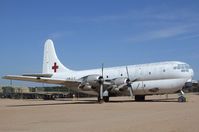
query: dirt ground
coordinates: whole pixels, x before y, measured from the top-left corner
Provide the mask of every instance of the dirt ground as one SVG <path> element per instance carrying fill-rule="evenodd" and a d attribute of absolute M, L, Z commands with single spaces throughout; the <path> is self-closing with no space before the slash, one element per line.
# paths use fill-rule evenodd
<path fill-rule="evenodd" d="M 198 132 L 199 131 L 199 95 L 187 94 L 188 102 L 184 103 L 177 103 L 177 95 L 168 95 L 169 100 L 166 100 L 166 96 L 153 96 L 147 97 L 147 102 L 136 102 L 132 101 L 129 97 L 115 97 L 110 99 L 111 102 L 107 103 L 100 104 L 96 103 L 96 98 L 82 99 L 74 100 L 76 99 L 70 99 L 50 101 L 36 100 L 24 100 L 4 99 L 0 99 L 0 132 L 34 132 L 49 132 L 54 131 L 61 132 L 63 131 L 72 132 L 142 132 Z"/>

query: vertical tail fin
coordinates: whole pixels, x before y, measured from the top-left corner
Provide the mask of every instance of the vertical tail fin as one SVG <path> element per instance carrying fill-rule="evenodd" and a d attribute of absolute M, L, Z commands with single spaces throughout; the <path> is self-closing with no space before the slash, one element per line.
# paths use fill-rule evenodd
<path fill-rule="evenodd" d="M 43 74 L 49 74 L 58 73 L 71 71 L 63 65 L 59 60 L 56 54 L 53 42 L 53 41 L 49 39 L 47 40 L 46 41 L 44 47 L 44 51 L 43 66 Z"/>

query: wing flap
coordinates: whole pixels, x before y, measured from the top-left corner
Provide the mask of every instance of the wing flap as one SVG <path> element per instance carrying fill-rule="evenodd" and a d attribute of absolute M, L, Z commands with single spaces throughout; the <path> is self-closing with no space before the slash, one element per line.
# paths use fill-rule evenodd
<path fill-rule="evenodd" d="M 43 83 L 54 84 L 65 85 L 66 87 L 73 88 L 77 88 L 81 82 L 77 81 L 70 80 L 60 79 L 52 78 L 40 77 L 24 76 L 12 75 L 9 75 L 2 77 L 3 79 L 14 80 L 28 81 L 35 82 Z"/>

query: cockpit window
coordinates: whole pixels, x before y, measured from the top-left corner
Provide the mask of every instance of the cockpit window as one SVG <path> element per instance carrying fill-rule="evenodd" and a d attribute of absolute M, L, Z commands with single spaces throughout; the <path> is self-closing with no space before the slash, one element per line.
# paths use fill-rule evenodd
<path fill-rule="evenodd" d="M 190 69 L 192 68 L 187 64 L 178 64 L 177 66 L 173 67 L 174 70 L 178 69 L 182 71 L 180 72 L 189 72 L 189 68 Z"/>

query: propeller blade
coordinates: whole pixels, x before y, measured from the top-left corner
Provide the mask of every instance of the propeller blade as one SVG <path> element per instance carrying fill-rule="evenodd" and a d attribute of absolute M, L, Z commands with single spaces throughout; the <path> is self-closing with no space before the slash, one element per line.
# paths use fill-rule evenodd
<path fill-rule="evenodd" d="M 128 67 L 126 65 L 127 78 L 128 76 L 129 82 L 128 80 L 127 84 L 130 94 L 131 98 L 133 98 L 133 89 L 131 85 L 131 82 L 129 74 Z M 132 80 L 132 82 L 133 82 L 133 81 Z"/>
<path fill-rule="evenodd" d="M 103 76 L 104 64 L 102 62 L 102 78 Z"/>
<path fill-rule="evenodd" d="M 103 73 L 103 65 L 102 68 L 102 76 L 98 78 L 99 88 L 99 94 L 98 99 L 99 103 L 102 103 L 103 101 L 103 88 L 104 84 Z"/>
<path fill-rule="evenodd" d="M 100 100 L 103 100 L 103 83 L 101 83 L 100 86 Z"/>
<path fill-rule="evenodd" d="M 128 67 L 126 66 L 127 77 L 130 79 L 129 76 Z"/>
<path fill-rule="evenodd" d="M 133 96 L 133 91 L 132 86 L 129 86 L 129 89 L 131 98 L 133 98 L 134 94 Z"/>

